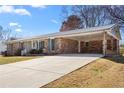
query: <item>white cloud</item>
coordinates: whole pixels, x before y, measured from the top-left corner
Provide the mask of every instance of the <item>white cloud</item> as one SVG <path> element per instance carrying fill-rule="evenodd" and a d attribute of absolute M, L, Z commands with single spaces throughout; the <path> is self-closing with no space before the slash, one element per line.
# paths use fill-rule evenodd
<path fill-rule="evenodd" d="M 18 27 L 22 27 L 21 26 L 19 23 L 15 22 L 10 22 L 9 25 L 11 27 L 16 27 L 14 26 Z"/>
<path fill-rule="evenodd" d="M 54 19 L 53 19 L 50 21 L 56 24 L 58 24 L 58 22 Z"/>
<path fill-rule="evenodd" d="M 33 8 L 46 8 L 46 6 L 44 5 L 32 5 Z"/>
<path fill-rule="evenodd" d="M 17 32 L 22 32 L 21 26 L 22 27 L 19 23 L 15 22 L 10 22 L 9 25 L 11 27 Z"/>
<path fill-rule="evenodd" d="M 15 29 L 16 32 L 22 32 L 22 29 L 20 28 Z"/>
<path fill-rule="evenodd" d="M 25 9 L 15 9 L 14 13 L 15 12 L 17 14 L 23 15 L 27 15 L 31 16 L 31 13 Z"/>
<path fill-rule="evenodd" d="M 22 27 L 22 25 L 18 25 L 18 27 Z"/>
<path fill-rule="evenodd" d="M 12 6 L 0 6 L 0 13 L 10 13 L 14 11 L 14 7 Z"/>
<path fill-rule="evenodd" d="M 9 24 L 11 27 L 14 26 L 18 26 L 18 23 L 10 22 Z"/>
<path fill-rule="evenodd" d="M 5 6 L 0 6 L 0 13 L 12 13 L 22 15 L 26 15 L 30 16 L 31 14 L 29 11 L 23 8 L 16 8 L 13 6 L 9 6 L 5 5 L 7 6 L 3 5 Z"/>

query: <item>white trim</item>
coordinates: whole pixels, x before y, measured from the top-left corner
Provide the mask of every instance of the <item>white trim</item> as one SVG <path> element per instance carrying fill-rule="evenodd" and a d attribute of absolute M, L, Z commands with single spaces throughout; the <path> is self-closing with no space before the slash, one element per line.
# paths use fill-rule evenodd
<path fill-rule="evenodd" d="M 33 50 L 33 39 L 31 42 L 31 47 Z"/>
<path fill-rule="evenodd" d="M 55 37 L 49 37 L 49 39 L 55 39 Z"/>
<path fill-rule="evenodd" d="M 106 55 L 107 42 L 106 37 L 106 33 L 104 33 L 103 38 L 103 54 Z"/>
<path fill-rule="evenodd" d="M 62 38 L 66 37 L 70 37 L 83 36 L 95 34 L 103 33 L 105 31 L 95 31 L 97 32 L 93 31 L 95 32 L 91 32 L 87 33 L 89 32 L 85 33 L 78 33 L 65 35 L 58 36 L 54 36 L 54 38 L 55 38 L 64 37 Z"/>
<path fill-rule="evenodd" d="M 112 50 L 113 52 L 113 47 L 114 49 L 113 44 L 113 38 L 111 40 L 111 44 Z"/>
<path fill-rule="evenodd" d="M 118 40 L 120 39 L 114 35 L 110 32 L 107 32 L 107 34 L 108 34 Z"/>

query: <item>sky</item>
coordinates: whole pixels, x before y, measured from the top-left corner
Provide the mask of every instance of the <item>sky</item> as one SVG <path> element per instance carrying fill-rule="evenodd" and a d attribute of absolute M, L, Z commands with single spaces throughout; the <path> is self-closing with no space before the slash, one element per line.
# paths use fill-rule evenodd
<path fill-rule="evenodd" d="M 8 28 L 12 29 L 12 32 L 13 36 L 16 36 L 20 38 L 24 38 L 34 36 L 46 34 L 50 33 L 59 32 L 60 26 L 61 28 L 62 19 L 62 15 L 61 17 L 62 11 L 62 6 L 60 5 L 56 6 L 58 5 L 47 6 L 41 5 L 27 5 L 29 6 L 21 5 L 11 5 L 9 6 L 0 6 L 0 26 L 1 24 L 4 28 Z M 122 33 L 122 38 L 121 43 L 123 43 L 124 45 L 124 33 Z"/>
<path fill-rule="evenodd" d="M 29 5 L 31 6 L 0 6 L 0 26 L 1 24 L 4 28 L 8 28 L 7 27 L 12 29 L 13 33 L 13 35 L 17 35 L 19 37 L 35 36 L 49 33 L 58 32 L 60 28 L 62 22 L 61 17 L 61 12 L 62 6 L 49 6 L 37 5 L 33 6 Z"/>

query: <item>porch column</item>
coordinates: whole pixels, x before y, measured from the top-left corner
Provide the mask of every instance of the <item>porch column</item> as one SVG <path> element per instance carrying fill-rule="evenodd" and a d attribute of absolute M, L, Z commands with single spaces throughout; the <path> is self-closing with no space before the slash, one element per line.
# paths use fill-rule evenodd
<path fill-rule="evenodd" d="M 51 53 L 52 48 L 51 43 L 52 45 L 51 41 L 51 37 L 49 40 L 49 49 Z"/>
<path fill-rule="evenodd" d="M 119 40 L 117 40 L 117 55 L 119 55 Z"/>
<path fill-rule="evenodd" d="M 114 47 L 113 44 L 113 37 L 111 40 L 111 44 L 112 52 Z"/>
<path fill-rule="evenodd" d="M 33 50 L 33 39 L 31 42 L 31 47 Z"/>
<path fill-rule="evenodd" d="M 103 38 L 103 54 L 106 55 L 107 42 L 106 39 L 106 33 L 104 33 Z"/>
<path fill-rule="evenodd" d="M 38 46 L 37 46 L 39 50 L 39 40 L 37 40 L 38 44 Z"/>
<path fill-rule="evenodd" d="M 78 53 L 80 53 L 81 52 L 80 47 L 80 41 L 78 41 Z"/>

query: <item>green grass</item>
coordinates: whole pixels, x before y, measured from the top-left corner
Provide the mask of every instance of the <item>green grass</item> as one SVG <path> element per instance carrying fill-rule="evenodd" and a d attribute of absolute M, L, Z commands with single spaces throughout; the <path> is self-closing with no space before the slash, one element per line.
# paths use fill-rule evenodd
<path fill-rule="evenodd" d="M 34 56 L 29 57 L 25 57 L 17 56 L 8 57 L 4 57 L 0 56 L 0 65 L 5 64 L 7 64 L 17 62 L 28 60 L 36 58 L 39 58 L 35 56 L 33 57 Z"/>

